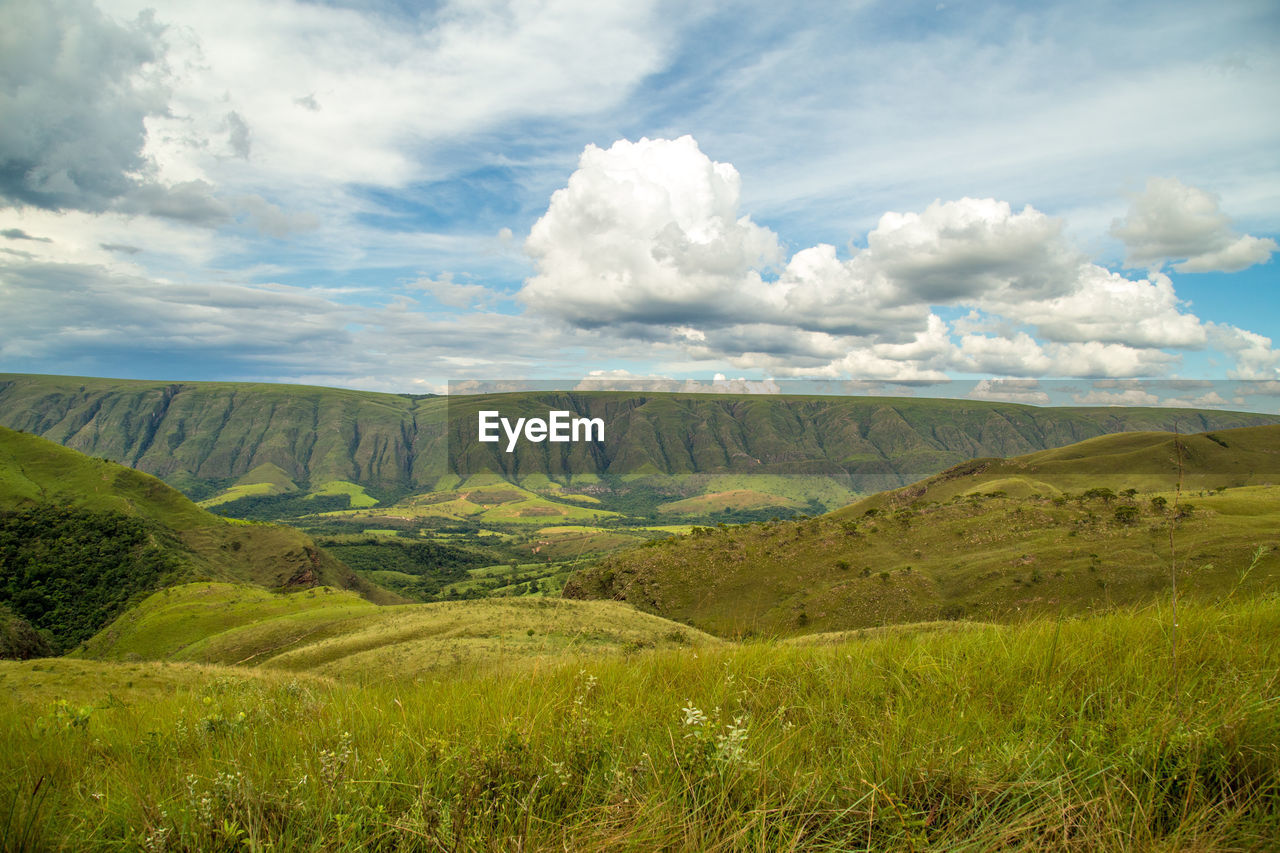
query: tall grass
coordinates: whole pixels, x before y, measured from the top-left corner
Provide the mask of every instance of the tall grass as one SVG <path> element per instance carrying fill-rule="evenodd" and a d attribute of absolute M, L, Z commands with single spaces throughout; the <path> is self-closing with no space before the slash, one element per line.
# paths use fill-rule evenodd
<path fill-rule="evenodd" d="M 888 632 L 828 645 L 763 642 L 494 667 L 469 674 L 358 685 L 298 675 L 187 665 L 93 663 L 63 660 L 4 664 L 0 676 L 0 840 L 10 849 L 355 850 L 932 850 L 1267 849 L 1280 835 L 1280 601 L 1274 597 L 1211 606 L 1184 602 L 1180 615 L 1178 696 L 1171 689 L 1167 624 L 1155 608 L 1007 626 L 967 625 L 929 632 Z"/>

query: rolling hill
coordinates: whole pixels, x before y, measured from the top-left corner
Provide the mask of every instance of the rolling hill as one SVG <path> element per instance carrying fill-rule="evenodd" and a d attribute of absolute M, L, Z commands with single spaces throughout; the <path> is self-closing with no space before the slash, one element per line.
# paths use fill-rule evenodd
<path fill-rule="evenodd" d="M 649 479 L 680 491 L 676 498 L 739 488 L 777 495 L 780 508 L 796 497 L 741 478 L 801 475 L 820 481 L 826 507 L 838 505 L 851 491 L 865 493 L 901 486 L 975 457 L 1019 455 L 1121 431 L 1178 429 L 1189 432 L 1276 423 L 1275 416 L 1217 411 L 1125 408 L 1044 408 L 1006 403 L 940 399 L 607 392 L 531 392 L 441 398 L 254 383 L 166 382 L 0 374 L 0 424 L 33 433 L 93 456 L 99 456 L 151 473 L 197 499 L 299 494 L 349 496 L 351 506 L 454 486 L 477 474 L 494 473 L 514 483 L 574 483 L 590 494 L 608 490 L 609 481 Z M 474 440 L 477 412 L 490 407 L 510 416 L 544 416 L 549 409 L 564 409 L 605 420 L 605 442 L 591 445 L 522 445 L 513 453 Z M 732 487 L 709 485 L 708 474 L 730 474 L 741 480 Z M 667 493 L 652 503 L 673 500 Z"/>
<path fill-rule="evenodd" d="M 534 598 L 378 606 L 349 591 L 325 587 L 288 593 L 273 593 L 259 588 L 227 583 L 196 583 L 160 590 L 120 616 L 84 646 L 82 657 L 110 660 L 158 660 L 241 665 L 371 680 L 393 676 L 403 678 L 440 670 L 469 669 L 484 664 L 664 648 L 696 647 L 719 642 L 710 636 L 616 602 L 589 602 Z"/>
<path fill-rule="evenodd" d="M 1242 593 L 1274 588 L 1280 568 L 1280 425 L 1180 436 L 1163 433 L 1118 434 L 1011 459 L 976 459 L 912 486 L 873 496 L 830 514 L 808 520 L 696 529 L 694 534 L 619 553 L 575 574 L 564 590 L 567 597 L 623 599 L 647 610 L 723 636 L 752 634 L 786 635 L 942 619 L 1018 619 L 1038 613 L 1076 612 L 1151 599 L 1169 589 L 1172 527 L 1180 590 L 1212 598 L 1238 587 Z"/>
<path fill-rule="evenodd" d="M 229 521 L 210 514 L 155 477 L 115 463 L 87 457 L 45 439 L 0 428 L 0 601 L 38 628 L 47 629 L 60 643 L 73 645 L 91 635 L 138 594 L 163 585 L 203 577 L 280 588 L 326 584 L 348 588 L 375 601 L 395 601 L 397 597 L 360 578 L 299 531 L 280 526 Z"/>

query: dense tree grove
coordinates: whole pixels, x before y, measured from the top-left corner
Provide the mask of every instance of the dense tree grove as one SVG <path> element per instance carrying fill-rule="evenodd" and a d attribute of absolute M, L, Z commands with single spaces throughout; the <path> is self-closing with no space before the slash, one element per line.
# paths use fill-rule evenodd
<path fill-rule="evenodd" d="M 134 595 L 160 587 L 164 578 L 179 569 L 176 559 L 156 544 L 145 522 L 116 512 L 99 512 L 46 504 L 19 510 L 0 512 L 0 601 L 52 640 L 55 651 L 64 651 L 91 636 L 122 610 Z"/>

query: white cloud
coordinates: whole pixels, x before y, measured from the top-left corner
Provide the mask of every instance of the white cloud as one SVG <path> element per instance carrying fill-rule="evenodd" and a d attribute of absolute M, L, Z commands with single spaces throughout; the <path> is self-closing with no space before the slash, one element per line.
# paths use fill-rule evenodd
<path fill-rule="evenodd" d="M 782 253 L 774 235 L 741 214 L 739 176 L 731 165 L 711 161 L 691 139 L 620 141 L 607 150 L 589 146 L 565 188 L 557 191 L 525 243 L 538 268 L 519 295 L 532 310 L 580 329 L 608 330 L 620 337 L 684 347 L 690 357 L 797 376 L 850 375 L 873 379 L 932 378 L 950 369 L 1001 375 L 1155 375 L 1177 361 L 1162 348 L 1202 348 L 1208 339 L 1199 318 L 1184 311 L 1168 277 L 1153 272 L 1146 280 L 1131 280 L 1088 261 L 1063 234 L 1063 223 L 1027 206 L 1018 211 L 992 198 L 934 202 L 921 213 L 886 213 L 867 237 L 867 247 L 842 260 L 829 243 L 795 251 L 772 282 L 763 275 Z M 954 333 L 932 309 L 936 306 L 971 307 Z"/>
<path fill-rule="evenodd" d="M 318 176 L 331 183 L 360 182 L 395 187 L 431 174 L 434 163 L 412 149 L 478 132 L 525 116 L 562 117 L 596 112 L 620 101 L 641 78 L 657 69 L 664 58 L 661 37 L 675 21 L 656 14 L 651 3 L 604 4 L 559 0 L 538 4 L 455 1 L 392 19 L 370 11 L 286 0 L 232 0 L 214 5 L 171 0 L 102 0 L 111 12 L 128 18 L 142 8 L 156 8 L 156 19 L 169 26 L 172 115 L 152 123 L 148 150 L 165 174 L 182 181 L 204 174 L 220 185 L 250 176 L 273 187 L 312 182 Z"/>
<path fill-rule="evenodd" d="M 1052 371 L 1053 361 L 1043 350 L 1037 342 L 1024 332 L 1018 332 L 1014 337 L 993 337 L 981 335 L 966 335 L 961 338 L 955 364 L 968 373 L 989 373 L 1006 376 L 1024 376 L 1047 375 Z"/>
<path fill-rule="evenodd" d="M 168 281 L 87 264 L 0 262 L 0 359 L 19 368 L 36 359 L 60 372 L 99 374 L 145 360 L 164 372 L 209 362 L 231 367 L 243 378 L 269 378 L 275 381 L 324 376 L 326 384 L 403 390 L 406 385 L 470 373 L 523 375 L 533 366 L 554 366 L 557 347 L 593 341 L 567 341 L 562 333 L 530 326 L 524 318 L 487 312 L 440 318 L 407 297 L 379 306 L 352 304 L 343 292 L 272 284 Z M 582 363 L 570 354 L 563 360 L 563 374 Z M 491 343 L 496 340 L 504 341 L 500 352 Z"/>
<path fill-rule="evenodd" d="M 491 289 L 479 284 L 466 284 L 455 282 L 451 273 L 445 272 L 435 279 L 427 278 L 420 279 L 410 284 L 409 288 L 428 292 L 442 305 L 464 309 L 486 308 L 496 301 L 497 294 Z"/>
<path fill-rule="evenodd" d="M 1280 350 L 1273 349 L 1271 338 L 1228 324 L 1208 323 L 1210 337 L 1216 347 L 1232 356 L 1235 362 L 1234 368 L 1227 373 L 1230 378 L 1260 380 L 1271 380 L 1280 378 Z"/>
<path fill-rule="evenodd" d="M 984 308 L 1020 322 L 1034 324 L 1038 333 L 1048 341 L 1122 343 L 1139 347 L 1199 348 L 1205 344 L 1206 335 L 1198 317 L 1180 310 L 1180 304 L 1169 277 L 1153 272 L 1147 280 L 1131 280 L 1091 263 L 1081 263 L 1070 282 L 1071 292 L 1051 299 L 1020 301 L 1003 296 L 982 301 Z"/>
<path fill-rule="evenodd" d="M 1229 405 L 1228 401 L 1215 391 L 1212 391 L 1193 398 L 1189 402 L 1191 408 L 1212 407 L 1224 407 Z"/>
<path fill-rule="evenodd" d="M 1111 234 L 1123 241 L 1127 250 L 1125 262 L 1128 266 L 1159 265 L 1172 260 L 1183 259 L 1173 267 L 1180 272 L 1238 271 L 1268 260 L 1278 247 L 1274 240 L 1238 234 L 1233 230 L 1231 220 L 1221 211 L 1219 199 L 1206 191 L 1184 184 L 1175 178 L 1149 178 L 1143 193 L 1134 198 L 1126 218 L 1113 222 Z"/>
<path fill-rule="evenodd" d="M 1243 390 L 1250 395 L 1261 395 L 1275 397 L 1280 397 L 1280 380 L 1265 380 L 1250 383 Z"/>
<path fill-rule="evenodd" d="M 1270 238 L 1259 238 L 1248 235 L 1239 237 L 1221 249 L 1194 257 L 1174 266 L 1177 271 L 1194 273 L 1219 271 L 1226 272 L 1234 272 L 1268 261 L 1278 247 L 1276 241 Z"/>
<path fill-rule="evenodd" d="M 566 187 L 555 192 L 546 213 L 534 225 L 524 247 L 537 264 L 537 274 L 526 282 L 520 298 L 533 309 L 554 314 L 581 328 L 628 324 L 723 323 L 755 314 L 763 288 L 758 269 L 777 260 L 780 252 L 775 235 L 738 213 L 740 179 L 733 166 L 709 160 L 690 136 L 672 140 L 618 141 L 607 150 L 588 145 Z"/>
<path fill-rule="evenodd" d="M 795 253 L 776 282 L 767 288 L 761 287 L 755 309 L 761 317 L 785 318 L 806 329 L 846 335 L 896 337 L 906 336 L 926 329 L 930 314 L 927 303 L 902 299 L 899 289 L 892 280 L 877 269 L 866 252 L 846 261 L 838 260 L 834 246 L 821 244 Z"/>
<path fill-rule="evenodd" d="M 1045 349 L 1053 360 L 1052 375 L 1064 377 L 1076 376 L 1081 377 L 1109 376 L 1120 377 L 1146 377 L 1162 375 L 1179 360 L 1179 356 L 1169 354 L 1157 349 L 1144 349 L 1117 343 L 1105 344 L 1091 341 L 1084 343 L 1048 344 Z"/>
<path fill-rule="evenodd" d="M 1028 206 L 1014 214 L 1008 203 L 989 199 L 964 198 L 949 202 L 934 201 L 921 213 L 886 213 L 868 235 L 866 256 L 875 269 L 893 282 L 897 301 L 936 304 L 972 304 L 981 300 L 1049 298 L 1067 292 L 1083 259 L 1061 236 L 1062 223 Z"/>
<path fill-rule="evenodd" d="M 1093 390 L 1087 392 L 1074 395 L 1073 399 L 1078 405 L 1099 406 L 1139 406 L 1148 407 L 1160 405 L 1160 398 L 1153 394 L 1144 390 L 1135 388 L 1121 391 Z"/>
<path fill-rule="evenodd" d="M 1032 379 L 989 379 L 979 381 L 966 396 L 974 399 L 1040 405 L 1049 405 L 1050 396 L 1042 389 L 1038 380 Z"/>

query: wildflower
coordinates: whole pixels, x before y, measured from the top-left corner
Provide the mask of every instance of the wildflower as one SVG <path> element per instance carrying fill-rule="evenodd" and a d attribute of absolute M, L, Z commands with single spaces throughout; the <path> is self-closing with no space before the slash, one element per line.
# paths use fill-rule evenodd
<path fill-rule="evenodd" d="M 746 757 L 746 744 L 748 733 L 747 727 L 744 723 L 744 717 L 735 717 L 733 724 L 727 724 L 725 733 L 718 734 L 716 740 L 717 748 L 716 757 L 723 762 L 743 766 L 753 766 L 753 762 L 748 761 Z"/>

